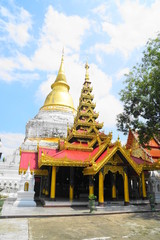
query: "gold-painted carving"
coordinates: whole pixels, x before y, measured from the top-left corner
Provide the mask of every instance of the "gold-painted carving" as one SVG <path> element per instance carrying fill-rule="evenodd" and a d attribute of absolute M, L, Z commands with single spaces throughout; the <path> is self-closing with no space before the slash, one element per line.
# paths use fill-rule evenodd
<path fill-rule="evenodd" d="M 111 166 L 107 165 L 105 166 L 104 167 L 104 177 L 107 173 L 108 174 L 109 171 L 113 173 L 117 173 L 117 172 L 123 176 L 124 171 L 123 168 L 124 167 L 118 166 Z"/>

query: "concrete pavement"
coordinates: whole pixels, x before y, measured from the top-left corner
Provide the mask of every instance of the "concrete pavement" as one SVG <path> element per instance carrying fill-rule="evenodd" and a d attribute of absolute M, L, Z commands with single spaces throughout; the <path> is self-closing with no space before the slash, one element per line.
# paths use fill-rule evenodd
<path fill-rule="evenodd" d="M 135 240 L 139 239 L 144 240 L 160 240 L 160 212 L 145 212 L 143 213 L 116 214 L 110 215 L 104 215 L 96 216 L 98 215 L 78 216 L 74 215 L 74 216 L 63 217 L 59 216 L 59 217 L 24 218 L 0 219 L 0 239 L 3 240 L 42 240 L 40 239 L 49 240 L 89 240 L 124 239 L 130 239 Z"/>
<path fill-rule="evenodd" d="M 22 217 L 44 217 L 51 216 L 49 217 L 60 216 L 89 215 L 90 213 L 87 202 L 79 203 L 81 202 L 73 202 L 71 203 L 67 201 L 61 201 L 53 202 L 53 206 L 46 204 L 47 207 L 42 207 L 42 205 L 40 205 L 36 207 L 15 207 L 13 204 L 13 199 L 7 199 L 4 203 L 3 208 L 1 214 L 1 218 Z M 146 212 L 151 211 L 150 205 L 146 203 L 148 203 L 148 201 L 138 202 L 133 202 L 129 203 L 131 204 L 127 206 L 124 206 L 123 202 L 111 202 L 105 203 L 105 206 L 103 207 L 96 205 L 96 210 L 91 214 L 97 215 L 110 214 L 127 213 L 131 213 Z M 156 205 L 156 211 L 160 211 L 160 205 Z"/>
<path fill-rule="evenodd" d="M 63 239 L 68 240 L 72 239 L 76 240 L 95 240 L 118 239 L 137 239 L 138 238 L 142 240 L 160 240 L 160 206 L 156 204 L 156 211 L 152 213 L 149 204 L 142 204 L 138 205 L 134 202 L 128 206 L 124 206 L 122 202 L 114 203 L 116 202 L 110 202 L 106 203 L 105 207 L 101 207 L 97 206 L 95 211 L 90 215 L 88 207 L 86 207 L 86 203 L 80 207 L 76 206 L 78 203 L 71 204 L 67 202 L 56 202 L 54 207 L 45 207 L 39 206 L 34 208 L 28 207 L 13 207 L 13 201 L 9 199 L 5 201 L 0 219 L 0 240 L 10 240 L 14 239 L 19 240 L 34 240 L 39 239 L 54 240 L 59 240 Z"/>

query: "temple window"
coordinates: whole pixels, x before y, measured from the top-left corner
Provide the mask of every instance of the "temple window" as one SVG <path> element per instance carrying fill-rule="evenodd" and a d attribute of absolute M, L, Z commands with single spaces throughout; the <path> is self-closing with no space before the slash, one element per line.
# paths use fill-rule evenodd
<path fill-rule="evenodd" d="M 159 191 L 160 193 L 160 185 L 158 183 L 157 187 L 157 191 Z"/>
<path fill-rule="evenodd" d="M 29 183 L 27 182 L 25 182 L 24 189 L 24 191 L 28 191 L 29 189 Z"/>

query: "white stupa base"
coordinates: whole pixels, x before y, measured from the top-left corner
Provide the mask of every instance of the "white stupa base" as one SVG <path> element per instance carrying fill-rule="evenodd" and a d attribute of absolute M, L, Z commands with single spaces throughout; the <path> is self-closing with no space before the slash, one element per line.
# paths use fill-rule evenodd
<path fill-rule="evenodd" d="M 36 207 L 36 202 L 32 200 L 26 200 L 22 199 L 20 200 L 16 200 L 13 205 L 16 207 Z"/>
<path fill-rule="evenodd" d="M 35 192 L 33 191 L 18 191 L 17 194 L 18 197 L 16 201 L 15 201 L 13 205 L 19 207 L 36 207 L 36 202 L 34 200 L 34 196 Z"/>

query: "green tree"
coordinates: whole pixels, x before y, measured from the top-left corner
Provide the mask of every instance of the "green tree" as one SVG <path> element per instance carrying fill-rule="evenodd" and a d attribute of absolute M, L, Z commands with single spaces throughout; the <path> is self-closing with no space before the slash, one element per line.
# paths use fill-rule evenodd
<path fill-rule="evenodd" d="M 133 67 L 132 71 L 128 72 L 130 73 L 124 76 L 126 77 L 124 84 L 125 83 L 124 89 L 120 91 L 121 100 L 124 105 L 124 109 L 122 113 L 117 116 L 117 128 L 125 134 L 127 134 L 128 130 L 131 129 L 135 131 L 139 134 L 139 140 L 142 145 L 146 144 L 154 135 L 159 139 L 160 129 L 160 34 L 158 34 L 156 39 L 149 39 L 146 45 L 145 50 L 143 53 L 143 57 L 140 63 Z"/>

